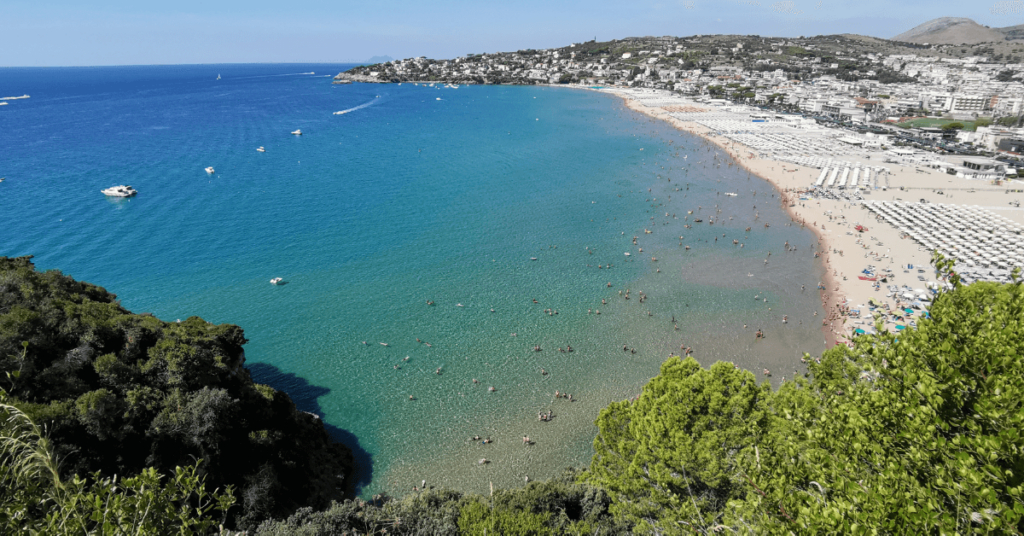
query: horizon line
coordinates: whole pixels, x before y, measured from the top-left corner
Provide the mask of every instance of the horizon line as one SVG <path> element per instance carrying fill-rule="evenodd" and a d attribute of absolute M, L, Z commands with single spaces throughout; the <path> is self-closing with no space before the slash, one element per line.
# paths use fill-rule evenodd
<path fill-rule="evenodd" d="M 154 63 L 150 64 L 138 63 L 81 65 L 0 65 L 0 69 L 17 69 L 21 68 L 30 69 L 61 68 L 85 68 L 108 67 L 141 67 L 164 66 L 207 66 L 230 65 L 335 65 L 342 64 L 365 65 L 372 65 L 366 61 L 334 61 L 330 62 L 324 61 L 296 62 L 270 62 L 248 61 L 234 62 L 194 63 L 189 62 L 177 63 Z"/>

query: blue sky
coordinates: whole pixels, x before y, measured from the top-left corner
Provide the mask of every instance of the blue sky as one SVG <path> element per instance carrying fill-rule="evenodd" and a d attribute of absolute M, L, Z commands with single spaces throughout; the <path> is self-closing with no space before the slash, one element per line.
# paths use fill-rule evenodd
<path fill-rule="evenodd" d="M 629 2 L 606 0 L 554 0 L 486 1 L 444 0 L 420 3 L 406 0 L 333 1 L 319 0 L 95 1 L 4 0 L 0 6 L 0 66 L 57 66 L 257 62 L 333 62 L 360 61 L 376 55 L 448 58 L 471 52 L 490 52 L 558 46 L 591 39 L 605 40 L 641 35 L 748 34 L 783 36 L 854 33 L 888 38 L 930 19 L 942 16 L 963 16 L 993 27 L 1024 24 L 1024 4 L 1015 10 L 999 6 L 1023 4 L 1024 0 L 858 0 L 640 0 Z"/>

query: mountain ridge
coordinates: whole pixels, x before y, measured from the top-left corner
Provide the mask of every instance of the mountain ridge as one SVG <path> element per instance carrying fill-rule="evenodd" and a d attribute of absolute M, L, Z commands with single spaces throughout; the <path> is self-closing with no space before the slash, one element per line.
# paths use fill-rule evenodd
<path fill-rule="evenodd" d="M 943 44 L 974 44 L 988 42 L 999 42 L 1009 40 L 1024 40 L 1024 25 L 1019 25 L 1000 28 L 993 28 L 981 25 L 969 18 L 959 17 L 940 17 L 926 22 L 895 36 L 890 40 L 914 43 Z"/>

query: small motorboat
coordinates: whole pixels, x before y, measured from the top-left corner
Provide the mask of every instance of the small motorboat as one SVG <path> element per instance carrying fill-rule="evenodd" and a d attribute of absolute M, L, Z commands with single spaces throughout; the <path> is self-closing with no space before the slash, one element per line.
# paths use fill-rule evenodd
<path fill-rule="evenodd" d="M 739 195 L 737 193 L 727 192 L 724 194 L 727 196 L 735 197 Z"/>
<path fill-rule="evenodd" d="M 539 259 L 536 257 L 531 257 L 530 259 L 531 261 L 535 261 Z"/>
<path fill-rule="evenodd" d="M 625 252 L 624 255 L 627 256 L 631 256 L 631 253 L 627 252 Z"/>
<path fill-rule="evenodd" d="M 294 130 L 296 131 L 291 132 L 292 135 L 302 135 L 302 131 L 300 129 Z"/>
<path fill-rule="evenodd" d="M 138 192 L 130 186 L 120 185 L 101 190 L 104 195 L 111 197 L 131 197 L 137 194 Z"/>
<path fill-rule="evenodd" d="M 212 174 L 211 175 L 215 173 L 215 169 L 211 166 L 212 167 L 206 167 L 205 170 L 208 174 Z"/>
<path fill-rule="evenodd" d="M 283 280 L 283 278 L 279 277 L 277 277 L 270 280 L 270 282 L 271 284 L 276 285 L 280 284 Z"/>
<path fill-rule="evenodd" d="M 257 148 L 257 151 L 263 153 L 261 152 L 265 152 L 265 148 L 262 146 L 261 146 Z"/>

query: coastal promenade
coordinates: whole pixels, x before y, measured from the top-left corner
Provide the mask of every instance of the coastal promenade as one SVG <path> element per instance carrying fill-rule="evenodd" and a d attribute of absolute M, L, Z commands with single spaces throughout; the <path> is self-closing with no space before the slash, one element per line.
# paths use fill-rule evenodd
<path fill-rule="evenodd" d="M 781 194 L 781 202 L 795 223 L 812 229 L 819 239 L 817 254 L 825 269 L 826 278 L 818 288 L 827 317 L 821 319 L 823 332 L 829 344 L 847 341 L 858 330 L 872 332 L 874 320 L 868 308 L 872 301 L 880 305 L 879 311 L 899 312 L 898 318 L 885 314 L 885 329 L 893 331 L 921 312 L 902 318 L 905 305 L 887 286 L 923 288 L 936 281 L 936 275 L 930 264 L 932 253 L 862 205 L 861 200 L 943 203 L 983 207 L 1018 224 L 1024 224 L 1024 208 L 1017 207 L 1024 198 L 1018 187 L 993 185 L 986 181 L 964 179 L 926 168 L 886 163 L 884 178 L 871 189 L 854 190 L 847 195 L 830 195 L 825 191 L 812 188 L 822 169 L 793 163 L 797 161 L 823 161 L 828 159 L 840 164 L 868 163 L 882 168 L 884 152 L 838 146 L 825 130 L 808 128 L 803 153 L 780 155 L 752 148 L 706 125 L 686 117 L 705 117 L 716 107 L 658 90 L 602 89 L 600 91 L 622 98 L 628 108 L 700 137 L 732 157 L 741 167 L 771 183 Z M 722 122 L 752 121 L 751 115 L 720 109 Z M 863 280 L 865 269 L 877 275 L 877 281 Z M 881 282 L 883 271 L 887 278 L 886 284 Z M 866 229 L 862 232 L 855 229 L 859 225 Z"/>

